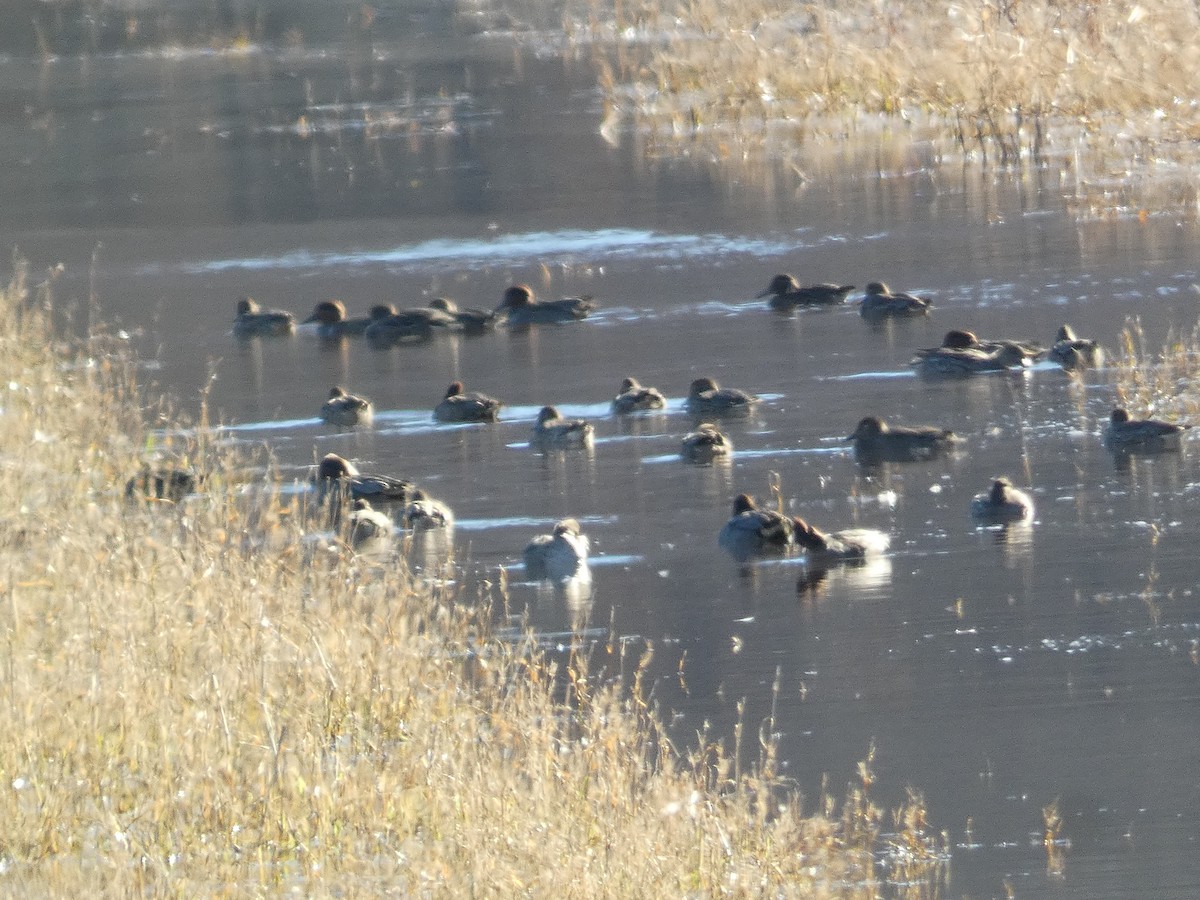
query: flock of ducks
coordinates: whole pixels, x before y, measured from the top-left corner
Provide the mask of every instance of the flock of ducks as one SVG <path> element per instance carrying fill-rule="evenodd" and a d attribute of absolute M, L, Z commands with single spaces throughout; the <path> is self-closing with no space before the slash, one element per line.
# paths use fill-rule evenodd
<path fill-rule="evenodd" d="M 494 310 L 462 309 L 450 299 L 436 298 L 428 306 L 399 310 L 389 305 L 375 305 L 364 318 L 350 318 L 341 300 L 321 301 L 300 325 L 313 325 L 321 338 L 361 337 L 377 348 L 431 338 L 440 332 L 479 333 L 503 321 L 511 328 L 579 321 L 595 308 L 587 296 L 540 301 L 526 285 L 512 285 Z M 348 508 L 347 525 L 350 544 L 359 552 L 389 547 L 395 522 L 376 505 L 397 507 L 402 525 L 415 531 L 445 531 L 454 525 L 451 509 L 402 478 L 360 472 L 349 460 L 330 452 L 320 461 L 313 479 L 317 500 Z M 718 535 L 718 543 L 738 559 L 798 549 L 814 560 L 857 560 L 886 551 L 890 537 L 872 529 L 851 529 L 828 533 L 798 517 L 759 506 L 749 493 L 736 496 L 731 516 Z M 1081 338 L 1063 324 L 1049 349 L 1027 341 L 982 338 L 966 330 L 949 330 L 939 347 L 916 350 L 911 365 L 925 376 L 963 376 L 1024 368 L 1046 358 L 1071 371 L 1102 365 L 1104 352 L 1096 341 Z M 700 423 L 680 440 L 680 455 L 686 462 L 707 466 L 730 459 L 733 444 L 714 421 L 751 414 L 760 400 L 746 391 L 721 386 L 709 376 L 691 382 L 684 408 Z M 846 439 L 861 464 L 924 462 L 954 451 L 963 441 L 950 428 L 891 424 L 878 416 L 866 416 Z M 529 578 L 557 581 L 586 577 L 589 542 L 575 519 L 563 519 L 547 534 L 535 536 L 524 550 L 524 565 Z M 1106 445 L 1116 453 L 1152 453 L 1179 450 L 1188 425 L 1132 417 L 1124 408 L 1115 408 L 1103 435 Z M 539 451 L 591 449 L 596 429 L 587 420 L 567 418 L 550 405 L 540 409 L 530 434 L 530 446 Z M 998 477 L 971 502 L 970 515 L 985 523 L 1027 522 L 1034 517 L 1034 501 L 1005 477 Z M 856 287 L 829 283 L 802 285 L 790 275 L 780 274 L 759 295 L 775 310 L 842 304 Z M 433 410 L 434 420 L 447 423 L 497 422 L 503 402 L 453 381 Z M 239 299 L 232 332 L 240 338 L 275 337 L 293 334 L 297 324 L 292 312 L 262 308 L 250 298 Z M 933 308 L 929 298 L 892 290 L 883 282 L 870 282 L 859 306 L 863 316 L 925 316 Z M 369 427 L 375 412 L 370 401 L 333 386 L 319 413 L 324 422 L 342 428 Z M 624 415 L 665 410 L 668 401 L 661 391 L 626 376 L 611 403 L 614 414 Z M 177 474 L 146 472 L 129 483 L 128 493 L 171 498 L 196 485 Z"/>

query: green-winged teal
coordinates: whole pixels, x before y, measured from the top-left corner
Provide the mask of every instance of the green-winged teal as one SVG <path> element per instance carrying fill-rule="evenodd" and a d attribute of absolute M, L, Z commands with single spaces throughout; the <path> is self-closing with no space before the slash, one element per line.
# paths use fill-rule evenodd
<path fill-rule="evenodd" d="M 545 406 L 540 410 L 531 433 L 531 446 L 536 449 L 592 449 L 594 442 L 594 428 L 587 420 L 577 419 L 566 420 L 554 406 Z"/>
<path fill-rule="evenodd" d="M 952 430 L 931 426 L 892 426 L 879 417 L 869 416 L 861 419 L 854 431 L 844 440 L 853 443 L 856 457 L 862 462 L 901 462 L 933 459 L 952 449 L 960 440 Z"/>
<path fill-rule="evenodd" d="M 789 274 L 780 274 L 773 277 L 767 289 L 758 294 L 757 298 L 769 297 L 769 305 L 775 310 L 789 310 L 798 306 L 833 305 L 844 303 L 848 294 L 854 290 L 855 285 L 841 285 L 830 283 L 823 283 L 801 286 L 795 278 Z"/>
<path fill-rule="evenodd" d="M 1112 410 L 1109 422 L 1104 432 L 1104 442 L 1112 451 L 1130 453 L 1151 453 L 1182 450 L 1185 433 L 1192 426 L 1151 419 L 1132 419 L 1126 409 L 1118 407 Z"/>
<path fill-rule="evenodd" d="M 914 316 L 927 315 L 932 306 L 932 302 L 928 298 L 922 297 L 906 292 L 892 292 L 884 282 L 869 282 L 859 311 L 865 316 Z"/>
<path fill-rule="evenodd" d="M 1031 519 L 1034 513 L 1034 504 L 1028 494 L 1014 487 L 1008 478 L 1001 476 L 993 480 L 991 487 L 988 491 L 975 496 L 971 505 L 971 513 L 975 518 L 995 522 L 1013 522 Z"/>
<path fill-rule="evenodd" d="M 450 383 L 442 401 L 438 403 L 433 412 L 434 419 L 441 422 L 493 422 L 498 420 L 499 412 L 502 407 L 502 402 L 487 395 L 477 392 L 466 392 L 462 381 L 456 381 Z"/>
<path fill-rule="evenodd" d="M 527 577 L 531 580 L 548 580 L 563 581 L 587 576 L 587 560 L 589 549 L 589 539 L 581 533 L 579 522 L 572 517 L 559 521 L 554 527 L 552 533 L 539 535 L 533 538 L 524 549 L 523 559 Z"/>
<path fill-rule="evenodd" d="M 335 453 L 328 453 L 320 461 L 314 479 L 319 499 L 336 496 L 370 500 L 376 502 L 406 503 L 410 501 L 415 488 L 412 482 L 390 476 L 362 473 L 349 461 Z"/>
<path fill-rule="evenodd" d="M 454 514 L 446 504 L 429 496 L 419 489 L 414 491 L 411 499 L 404 511 L 402 519 L 404 526 L 415 531 L 427 531 L 454 528 Z"/>
<path fill-rule="evenodd" d="M 594 309 L 595 304 L 591 297 L 572 297 L 545 301 L 537 300 L 531 288 L 526 285 L 519 284 L 508 287 L 495 313 L 505 315 L 508 325 L 516 327 L 537 324 L 563 323 L 583 319 Z"/>
<path fill-rule="evenodd" d="M 752 496 L 743 493 L 736 497 L 733 504 L 733 513 L 718 535 L 718 544 L 736 557 L 743 560 L 758 553 L 786 551 L 793 543 L 794 525 L 792 519 L 777 511 L 759 508 Z"/>
<path fill-rule="evenodd" d="M 475 335 L 485 333 L 494 323 L 497 313 L 473 308 L 462 308 L 454 300 L 444 297 L 437 297 L 428 303 L 429 308 L 439 311 L 452 318 L 456 326 L 466 335 Z"/>
<path fill-rule="evenodd" d="M 890 545 L 890 536 L 878 530 L 861 528 L 843 530 L 828 534 L 796 516 L 793 520 L 795 542 L 813 559 L 834 560 L 860 559 L 883 553 Z"/>
<path fill-rule="evenodd" d="M 125 491 L 126 497 L 131 500 L 162 501 L 172 503 L 177 503 L 198 490 L 199 479 L 195 472 L 190 469 L 171 466 L 151 466 L 147 464 L 142 466 L 141 470 L 127 481 Z"/>
<path fill-rule="evenodd" d="M 1070 371 L 1103 366 L 1104 350 L 1097 341 L 1078 337 L 1069 325 L 1064 324 L 1059 328 L 1054 342 L 1049 351 L 1049 358 L 1061 365 L 1063 369 Z"/>
<path fill-rule="evenodd" d="M 692 380 L 686 402 L 687 411 L 693 415 L 702 416 L 729 416 L 748 415 L 759 402 L 758 398 L 742 390 L 730 388 L 721 388 L 715 379 L 708 377 L 703 377 Z"/>
<path fill-rule="evenodd" d="M 295 319 L 291 312 L 274 309 L 265 309 L 250 297 L 242 297 L 237 303 L 233 329 L 233 334 L 240 338 L 284 336 L 293 334 L 295 330 Z"/>
<path fill-rule="evenodd" d="M 1022 369 L 1031 365 L 1045 353 L 1045 349 L 1033 343 L 1009 340 L 980 340 L 971 331 L 953 330 L 947 333 L 941 347 L 917 350 L 911 363 L 921 374 L 938 375 L 961 375 Z"/>
<path fill-rule="evenodd" d="M 348 316 L 346 308 L 342 301 L 334 299 L 318 302 L 314 307 L 313 313 L 300 324 L 305 325 L 316 323 L 316 334 L 323 339 L 335 339 L 345 336 L 353 337 L 362 336 L 370 325 L 396 313 L 395 308 L 389 304 L 379 304 L 372 306 L 368 316 L 352 318 Z"/>
<path fill-rule="evenodd" d="M 613 411 L 617 414 L 626 414 L 638 411 L 663 410 L 666 406 L 666 400 L 662 393 L 656 388 L 643 386 L 634 377 L 625 377 L 621 383 L 619 393 L 612 402 Z"/>
<path fill-rule="evenodd" d="M 329 396 L 321 408 L 320 417 L 326 423 L 341 427 L 366 427 L 372 423 L 374 411 L 371 402 L 365 398 L 347 392 L 338 385 L 330 389 Z"/>
<path fill-rule="evenodd" d="M 348 519 L 349 541 L 352 548 L 359 553 L 379 553 L 390 549 L 394 535 L 394 523 L 384 512 L 373 509 L 368 499 L 354 499 Z"/>
<path fill-rule="evenodd" d="M 695 430 L 683 436 L 680 453 L 684 460 L 698 464 L 708 464 L 720 459 L 728 459 L 733 452 L 732 442 L 711 423 L 700 423 Z"/>

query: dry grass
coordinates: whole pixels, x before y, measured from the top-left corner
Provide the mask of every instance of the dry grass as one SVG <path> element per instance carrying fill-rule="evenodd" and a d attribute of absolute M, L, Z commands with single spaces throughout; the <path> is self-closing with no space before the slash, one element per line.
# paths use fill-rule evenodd
<path fill-rule="evenodd" d="M 687 0 L 667 9 L 652 0 L 617 0 L 612 7 L 593 6 L 590 17 L 567 27 L 577 40 L 603 35 L 616 42 L 615 64 L 601 75 L 608 106 L 608 126 L 631 120 L 651 153 L 691 152 L 734 161 L 786 160 L 801 168 L 813 165 L 805 150 L 856 136 L 934 140 L 940 159 L 961 156 L 1010 166 L 1051 160 L 1063 166 L 1073 182 L 1075 207 L 1082 216 L 1145 208 L 1199 212 L 1200 182 L 1192 164 L 1200 138 L 1200 106 L 1193 87 L 1200 82 L 1200 57 L 1190 45 L 1200 23 L 1200 5 L 1193 0 L 1150 0 L 1134 5 L 1060 0 L 976 0 L 906 3 L 859 0 L 797 4 L 775 0 L 730 4 L 709 0 Z"/>
<path fill-rule="evenodd" d="M 874 895 L 892 870 L 922 892 L 935 885 L 943 849 L 930 839 L 917 797 L 889 820 L 869 801 L 870 761 L 846 800 L 804 816 L 776 771 L 773 721 L 733 738 L 762 745 L 755 771 L 742 771 L 736 751 L 706 734 L 689 753 L 675 750 L 646 703 L 646 659 L 628 659 L 619 644 L 564 658 L 493 637 L 489 625 L 502 585 L 482 585 L 474 597 L 416 583 L 402 564 L 371 566 L 338 549 L 306 550 L 302 517 L 268 486 L 235 487 L 232 472 L 248 463 L 202 441 L 148 437 L 133 370 L 102 336 L 71 345 L 55 340 L 41 310 L 52 284 L 29 288 L 22 264 L 0 300 L 0 490 L 6 512 L 0 521 L 0 660 L 0 891 L 17 895 L 274 893 L 343 894 L 649 896 Z M 126 500 L 123 485 L 145 453 L 193 466 L 205 475 L 205 492 L 178 503 Z"/>
<path fill-rule="evenodd" d="M 1122 331 L 1120 352 L 1114 363 L 1117 402 L 1128 408 L 1135 418 L 1152 417 L 1181 422 L 1200 422 L 1200 393 L 1195 386 L 1200 383 L 1200 322 L 1188 332 L 1170 330 L 1159 350 L 1150 350 L 1148 339 L 1138 318 L 1130 317 Z"/>

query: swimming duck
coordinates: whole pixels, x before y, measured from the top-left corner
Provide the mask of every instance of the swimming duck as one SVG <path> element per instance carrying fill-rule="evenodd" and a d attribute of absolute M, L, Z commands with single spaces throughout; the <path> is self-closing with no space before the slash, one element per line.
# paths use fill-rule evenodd
<path fill-rule="evenodd" d="M 594 301 L 589 297 L 572 297 L 555 300 L 541 301 L 536 299 L 531 288 L 526 285 L 518 284 L 506 289 L 501 302 L 496 310 L 497 314 L 505 313 L 509 326 L 562 323 L 583 319 L 594 309 Z"/>
<path fill-rule="evenodd" d="M 732 516 L 722 528 L 718 537 L 719 545 L 737 557 L 742 558 L 759 553 L 786 550 L 793 543 L 794 525 L 792 519 L 777 511 L 758 508 L 752 496 L 742 493 L 734 499 Z"/>
<path fill-rule="evenodd" d="M 890 536 L 874 529 L 847 529 L 827 534 L 804 520 L 796 516 L 793 520 L 795 541 L 812 559 L 833 560 L 859 559 L 883 553 L 890 545 Z"/>
<path fill-rule="evenodd" d="M 860 420 L 854 432 L 843 440 L 854 443 L 855 457 L 864 462 L 901 462 L 933 459 L 952 449 L 961 440 L 953 431 L 933 426 L 891 426 L 879 417 L 869 416 Z"/>
<path fill-rule="evenodd" d="M 452 381 L 448 387 L 443 399 L 434 409 L 433 416 L 436 421 L 445 422 L 492 422 L 497 421 L 502 404 L 499 400 L 478 392 L 465 392 L 463 381 Z"/>
<path fill-rule="evenodd" d="M 637 411 L 660 410 L 665 408 L 666 404 L 665 398 L 657 388 L 643 386 L 634 377 L 625 377 L 621 383 L 619 393 L 612 402 L 613 411 L 617 414 L 627 414 Z"/>
<path fill-rule="evenodd" d="M 321 407 L 320 418 L 326 423 L 341 427 L 350 427 L 369 426 L 373 419 L 373 407 L 370 401 L 365 398 L 347 392 L 338 385 L 330 390 L 329 397 Z"/>
<path fill-rule="evenodd" d="M 591 449 L 594 444 L 594 427 L 587 421 L 580 419 L 566 420 L 554 406 L 545 406 L 540 410 L 531 435 L 531 445 L 536 449 Z"/>
<path fill-rule="evenodd" d="M 142 470 L 127 481 L 125 491 L 126 497 L 131 500 L 162 501 L 177 503 L 197 491 L 199 479 L 191 469 L 170 466 L 152 468 L 148 465 L 143 465 Z"/>
<path fill-rule="evenodd" d="M 386 514 L 373 508 L 368 500 L 359 498 L 353 501 L 352 510 L 348 518 L 349 541 L 352 548 L 359 553 L 381 552 L 390 548 L 394 535 L 394 523 Z"/>
<path fill-rule="evenodd" d="M 378 502 L 409 503 L 415 489 L 412 482 L 388 476 L 362 473 L 349 461 L 335 453 L 328 453 L 320 460 L 314 479 L 320 501 L 333 494 L 341 495 L 348 494 L 351 499 L 366 499 Z"/>
<path fill-rule="evenodd" d="M 454 528 L 454 514 L 446 504 L 427 495 L 422 490 L 418 489 L 413 492 L 412 497 L 404 511 L 402 520 L 405 527 L 418 531 Z"/>
<path fill-rule="evenodd" d="M 405 308 L 398 311 L 391 309 L 388 315 L 373 319 L 364 331 L 365 338 L 375 347 L 386 348 L 405 341 L 418 341 L 429 340 L 440 330 L 451 330 L 458 325 L 457 320 L 451 315 L 442 310 L 431 307 Z"/>
<path fill-rule="evenodd" d="M 937 375 L 960 375 L 1021 369 L 1029 366 L 1045 352 L 1040 346 L 1011 340 L 981 341 L 970 331 L 952 330 L 945 337 L 941 347 L 917 350 L 911 363 L 920 374 Z"/>
<path fill-rule="evenodd" d="M 294 317 L 290 312 L 274 309 L 264 309 L 252 298 L 244 297 L 238 300 L 232 334 L 240 338 L 284 336 L 293 334 L 295 329 Z"/>
<path fill-rule="evenodd" d="M 1126 409 L 1118 407 L 1112 411 L 1109 423 L 1104 432 L 1104 441 L 1110 449 L 1117 452 L 1148 453 L 1182 450 L 1185 433 L 1192 425 L 1170 423 L 1165 421 L 1150 419 L 1132 419 Z"/>
<path fill-rule="evenodd" d="M 694 415 L 722 415 L 727 416 L 748 415 L 759 401 L 757 397 L 738 389 L 721 388 L 713 378 L 703 377 L 692 381 L 686 403 L 687 410 Z"/>
<path fill-rule="evenodd" d="M 344 303 L 335 299 L 318 302 L 310 316 L 302 321 L 302 325 L 316 323 L 318 337 L 325 339 L 335 339 L 344 336 L 361 336 L 372 323 L 395 313 L 394 306 L 383 304 L 372 306 L 368 317 L 349 318 Z"/>
<path fill-rule="evenodd" d="M 975 518 L 998 522 L 1014 522 L 1032 518 L 1034 511 L 1034 504 L 1028 494 L 1014 487 L 1008 478 L 1001 476 L 993 480 L 990 490 L 975 496 L 971 506 L 971 513 Z"/>
<path fill-rule="evenodd" d="M 767 289 L 756 296 L 759 298 L 770 296 L 769 305 L 775 310 L 788 310 L 797 306 L 832 305 L 844 303 L 847 295 L 854 289 L 854 285 L 840 285 L 829 283 L 822 283 L 805 286 L 801 286 L 791 274 L 779 274 L 772 279 Z"/>
<path fill-rule="evenodd" d="M 452 298 L 438 297 L 430 301 L 428 306 L 451 317 L 464 334 L 473 335 L 483 333 L 491 327 L 495 320 L 496 313 L 472 308 L 461 308 Z"/>
<path fill-rule="evenodd" d="M 711 423 L 701 423 L 691 432 L 684 436 L 681 443 L 681 455 L 686 461 L 699 464 L 707 464 L 721 458 L 728 458 L 733 452 L 732 442 Z"/>
<path fill-rule="evenodd" d="M 589 539 L 581 533 L 579 522 L 572 517 L 557 522 L 551 534 L 544 534 L 534 537 L 524 549 L 523 559 L 527 577 L 532 580 L 547 579 L 561 581 L 586 576 Z"/>
<path fill-rule="evenodd" d="M 1104 351 L 1097 341 L 1079 338 L 1069 325 L 1064 324 L 1059 328 L 1054 342 L 1049 351 L 1049 358 L 1061 365 L 1063 369 L 1070 371 L 1101 366 L 1103 363 Z"/>
<path fill-rule="evenodd" d="M 928 299 L 906 292 L 892 292 L 884 282 L 869 282 L 860 309 L 861 314 L 865 316 L 912 316 L 927 315 L 933 303 Z"/>

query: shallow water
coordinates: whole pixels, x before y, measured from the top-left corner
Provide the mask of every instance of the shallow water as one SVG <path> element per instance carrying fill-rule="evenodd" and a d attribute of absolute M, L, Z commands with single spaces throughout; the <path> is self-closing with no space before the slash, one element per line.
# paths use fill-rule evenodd
<path fill-rule="evenodd" d="M 752 728 L 767 716 L 778 670 L 777 726 L 788 774 L 814 799 L 826 774 L 837 791 L 874 743 L 877 800 L 893 807 L 909 784 L 926 793 L 931 823 L 950 834 L 950 895 L 1038 894 L 1195 896 L 1200 887 L 1196 777 L 1200 755 L 1200 615 L 1195 558 L 1200 484 L 1194 452 L 1115 464 L 1098 437 L 1116 394 L 1108 371 L 1071 379 L 1055 368 L 961 380 L 921 380 L 906 366 L 914 348 L 934 346 L 951 326 L 1048 342 L 1062 321 L 1114 348 L 1127 316 L 1138 315 L 1156 347 L 1170 325 L 1191 327 L 1199 301 L 1195 225 L 1156 217 L 1077 224 L 1065 210 L 1057 176 L 1047 169 L 1016 179 L 929 165 L 917 152 L 901 170 L 878 171 L 868 148 L 845 151 L 854 164 L 812 181 L 728 179 L 699 161 L 646 163 L 628 133 L 615 148 L 599 136 L 600 102 L 592 67 L 526 36 L 457 34 L 444 19 L 414 14 L 403 33 L 378 32 L 370 44 L 338 34 L 300 49 L 0 57 L 0 133 L 11 163 L 0 174 L 6 205 L 0 244 L 19 247 L 39 265 L 67 264 L 58 293 L 86 311 L 91 254 L 102 313 L 128 332 L 152 379 L 194 413 L 211 371 L 209 401 L 233 439 L 270 443 L 287 472 L 303 482 L 315 458 L 334 450 L 370 469 L 411 477 L 456 510 L 455 554 L 467 582 L 509 568 L 511 597 L 553 646 L 583 624 L 602 642 L 611 617 L 619 634 L 655 645 L 656 698 L 684 744 L 706 725 L 729 735 L 741 697 Z M 337 295 L 359 314 L 376 301 L 418 305 L 441 293 L 489 309 L 515 279 L 548 296 L 583 293 L 599 298 L 599 314 L 577 325 L 451 338 L 384 351 L 302 335 L 286 340 L 239 343 L 229 334 L 235 298 L 246 294 L 305 316 L 316 301 Z M 817 568 L 798 555 L 742 567 L 715 546 L 735 493 L 766 495 L 777 472 L 787 510 L 825 528 L 876 527 L 893 535 L 890 553 L 865 565 Z M 938 308 L 928 319 L 869 324 L 851 306 L 778 315 L 753 298 L 779 270 L 809 281 L 876 281 L 933 295 Z M 730 466 L 694 467 L 677 459 L 679 438 L 696 423 L 682 408 L 688 382 L 705 374 L 765 398 L 753 416 L 723 423 L 737 450 Z M 967 440 L 962 452 L 934 462 L 862 470 L 841 440 L 865 414 L 951 426 Z M 592 585 L 570 595 L 520 580 L 523 544 L 568 514 L 593 540 Z M 1038 512 L 1031 527 L 978 528 L 967 515 L 971 497 L 1002 472 L 1033 493 Z M 532 420 L 545 402 L 596 424 L 595 452 L 536 455 L 527 444 Z M 454 377 L 507 402 L 498 425 L 435 425 L 429 413 Z M 375 399 L 375 428 L 344 433 L 315 416 L 334 382 Z M 666 411 L 617 420 L 607 406 L 627 373 L 669 396 Z M 1061 876 L 1047 872 L 1042 808 L 1057 800 L 1070 844 Z"/>

